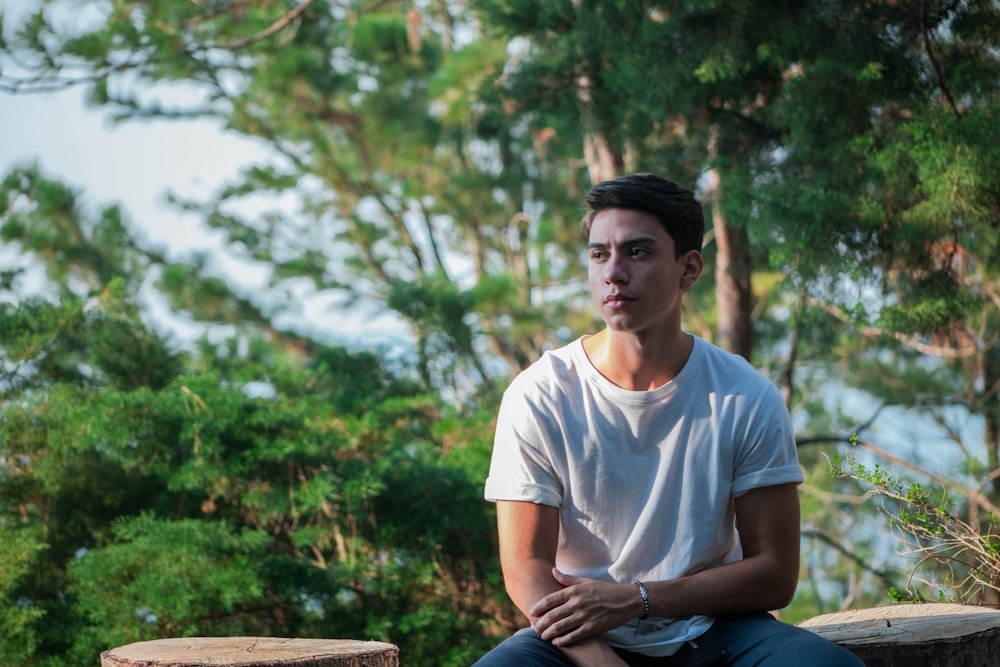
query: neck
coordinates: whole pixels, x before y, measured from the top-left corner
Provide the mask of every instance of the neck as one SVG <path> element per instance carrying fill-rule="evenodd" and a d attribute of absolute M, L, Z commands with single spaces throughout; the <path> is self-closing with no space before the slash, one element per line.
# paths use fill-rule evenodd
<path fill-rule="evenodd" d="M 636 391 L 652 390 L 669 382 L 682 370 L 690 355 L 694 344 L 691 336 L 679 330 L 669 336 L 645 336 L 605 329 L 584 340 L 584 348 L 591 362 L 602 375 L 615 384 L 625 389 Z"/>

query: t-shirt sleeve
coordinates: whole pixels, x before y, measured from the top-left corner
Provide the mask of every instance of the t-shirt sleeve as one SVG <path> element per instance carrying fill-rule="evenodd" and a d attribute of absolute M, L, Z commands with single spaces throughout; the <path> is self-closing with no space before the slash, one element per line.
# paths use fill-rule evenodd
<path fill-rule="evenodd" d="M 755 409 L 751 411 L 745 434 L 737 448 L 733 480 L 733 496 L 738 497 L 755 488 L 791 483 L 800 483 L 805 479 L 798 461 L 795 441 L 790 418 L 781 396 L 773 385 L 768 383 Z"/>
<path fill-rule="evenodd" d="M 502 500 L 524 501 L 547 505 L 560 506 L 562 502 L 563 488 L 556 474 L 551 460 L 550 451 L 543 436 L 544 430 L 541 424 L 542 416 L 538 407 L 528 397 L 523 382 L 514 382 L 505 393 L 499 411 L 489 474 L 485 484 L 484 498 L 491 502 Z"/>

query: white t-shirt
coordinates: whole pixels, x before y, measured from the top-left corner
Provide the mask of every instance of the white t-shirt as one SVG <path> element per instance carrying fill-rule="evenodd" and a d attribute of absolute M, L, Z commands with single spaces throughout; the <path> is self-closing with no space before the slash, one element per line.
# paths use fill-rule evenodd
<path fill-rule="evenodd" d="M 560 507 L 561 523 L 555 566 L 568 574 L 621 583 L 669 580 L 741 559 L 742 553 L 734 523 L 734 499 L 754 488 L 803 481 L 788 413 L 777 388 L 743 359 L 695 337 L 691 357 L 672 381 L 651 391 L 630 391 L 611 383 L 594 368 L 583 349 L 582 339 L 546 354 L 512 380 L 500 408 L 490 471 L 485 487 L 485 499 L 526 501 Z M 670 655 L 711 626 L 712 618 L 694 616 L 681 619 L 655 618 L 633 622 L 604 634 L 612 645 L 652 656 Z"/>

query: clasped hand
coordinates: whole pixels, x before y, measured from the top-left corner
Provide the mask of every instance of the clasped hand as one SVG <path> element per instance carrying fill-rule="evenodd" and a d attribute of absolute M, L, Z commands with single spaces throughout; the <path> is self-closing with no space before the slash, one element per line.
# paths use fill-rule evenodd
<path fill-rule="evenodd" d="M 624 624 L 637 617 L 637 605 L 641 607 L 641 598 L 634 586 L 568 575 L 553 567 L 553 578 L 565 588 L 543 597 L 530 608 L 529 613 L 535 620 L 533 627 L 543 638 L 558 646 L 569 646 L 580 641 Z"/>

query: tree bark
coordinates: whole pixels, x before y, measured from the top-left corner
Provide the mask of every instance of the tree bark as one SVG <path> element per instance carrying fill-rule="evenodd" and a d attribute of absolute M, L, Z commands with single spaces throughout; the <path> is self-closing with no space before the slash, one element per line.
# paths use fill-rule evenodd
<path fill-rule="evenodd" d="M 593 100 L 591 78 L 585 74 L 578 78 L 578 96 L 580 103 L 580 114 L 582 122 L 587 129 L 583 144 L 584 158 L 592 186 L 621 175 L 624 166 L 623 152 L 619 147 L 614 146 L 606 129 L 599 127 L 592 114 Z"/>
<path fill-rule="evenodd" d="M 752 265 L 749 236 L 745 227 L 736 227 L 729 224 L 720 207 L 723 191 L 720 175 L 716 169 L 710 175 L 705 199 L 710 203 L 712 214 L 712 226 L 716 248 L 715 280 L 716 286 L 718 343 L 720 347 L 750 360 L 752 352 Z"/>
<path fill-rule="evenodd" d="M 622 153 L 612 148 L 607 133 L 595 131 L 587 134 L 584 140 L 584 156 L 590 179 L 592 184 L 615 178 L 620 175 L 624 167 L 624 159 Z"/>
<path fill-rule="evenodd" d="M 1000 469 L 1000 410 L 997 406 L 1000 393 L 1000 345 L 993 344 L 986 347 L 982 353 L 981 372 L 984 391 L 981 399 L 983 407 L 982 412 L 986 425 L 987 466 L 989 470 L 994 471 Z M 991 482 L 988 492 L 989 499 L 995 503 L 1000 503 L 1000 488 L 996 479 Z"/>
<path fill-rule="evenodd" d="M 802 621 L 798 625 L 848 649 L 864 661 L 867 667 L 1000 667 L 1000 611 L 991 607 L 955 604 L 931 603 L 927 604 L 908 604 L 835 612 Z"/>
<path fill-rule="evenodd" d="M 215 638 L 196 637 L 192 638 L 173 638 L 134 643 L 101 653 L 101 667 L 200 667 L 207 666 L 278 667 L 282 666 L 311 667 L 398 667 L 398 648 L 392 644 L 368 641 L 253 637 L 221 637 Z"/>

